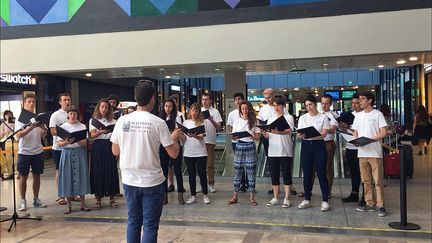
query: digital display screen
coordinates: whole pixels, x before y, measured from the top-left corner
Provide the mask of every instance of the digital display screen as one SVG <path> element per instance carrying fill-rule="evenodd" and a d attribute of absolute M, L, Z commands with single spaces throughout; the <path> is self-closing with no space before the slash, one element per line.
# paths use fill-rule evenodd
<path fill-rule="evenodd" d="M 342 92 L 342 99 L 348 99 L 348 100 L 352 99 L 352 96 L 358 91 L 354 90 L 345 90 L 343 91 Z"/>
<path fill-rule="evenodd" d="M 332 96 L 333 100 L 339 100 L 340 98 L 340 91 L 338 90 L 334 90 L 332 91 L 324 91 L 324 94 L 328 94 L 328 95 Z"/>

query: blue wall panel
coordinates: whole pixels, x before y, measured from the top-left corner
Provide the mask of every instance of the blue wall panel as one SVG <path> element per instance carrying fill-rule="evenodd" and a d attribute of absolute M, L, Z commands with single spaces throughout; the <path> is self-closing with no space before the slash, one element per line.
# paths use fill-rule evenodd
<path fill-rule="evenodd" d="M 300 74 L 288 74 L 288 83 L 287 87 L 290 88 L 300 87 L 301 85 L 301 79 Z"/>
<path fill-rule="evenodd" d="M 374 85 L 378 85 L 380 84 L 379 71 L 374 71 L 373 74 L 373 83 Z"/>
<path fill-rule="evenodd" d="M 288 79 L 287 74 L 276 74 L 274 78 L 274 83 L 275 83 L 274 87 L 277 88 L 286 88 L 288 84 Z"/>
<path fill-rule="evenodd" d="M 37 23 L 27 12 L 20 4 L 15 1 L 17 0 L 10 0 L 10 26 L 28 25 L 37 24 Z"/>
<path fill-rule="evenodd" d="M 304 73 L 306 74 L 301 74 L 301 86 L 304 87 L 313 87 L 315 84 L 314 74 L 312 73 Z"/>
<path fill-rule="evenodd" d="M 358 80 L 357 84 L 360 85 L 369 85 L 373 84 L 373 72 L 369 71 L 359 71 L 358 74 Z"/>
<path fill-rule="evenodd" d="M 224 77 L 212 77 L 211 80 L 211 90 L 214 91 L 223 91 L 225 90 L 225 86 L 224 83 L 225 85 Z"/>
<path fill-rule="evenodd" d="M 348 72 L 343 72 L 343 82 L 342 86 L 353 86 L 357 85 L 358 79 L 358 72 L 356 71 L 350 71 Z"/>
<path fill-rule="evenodd" d="M 329 74 L 327 72 L 323 72 L 321 73 L 315 73 L 315 86 L 321 87 L 324 86 L 328 86 L 329 82 Z"/>
<path fill-rule="evenodd" d="M 247 76 L 246 79 L 247 79 L 248 89 L 261 89 L 261 76 L 257 75 L 250 75 L 252 76 Z"/>
<path fill-rule="evenodd" d="M 341 72 L 330 72 L 329 75 L 329 86 L 342 86 L 343 84 L 343 73 Z"/>
<path fill-rule="evenodd" d="M 67 22 L 68 20 L 68 0 L 57 0 L 57 1 L 54 5 L 49 11 L 46 16 L 42 19 L 41 24 L 56 23 Z"/>
<path fill-rule="evenodd" d="M 261 88 L 275 87 L 274 76 L 275 75 L 261 75 Z"/>

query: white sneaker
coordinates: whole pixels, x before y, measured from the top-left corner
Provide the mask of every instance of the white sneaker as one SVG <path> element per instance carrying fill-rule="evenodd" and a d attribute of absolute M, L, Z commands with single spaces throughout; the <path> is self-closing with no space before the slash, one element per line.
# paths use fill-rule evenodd
<path fill-rule="evenodd" d="M 278 204 L 279 204 L 279 202 L 277 198 L 272 198 L 266 205 L 270 207 L 274 206 Z"/>
<path fill-rule="evenodd" d="M 308 200 L 304 200 L 298 205 L 298 209 L 305 209 L 311 207 L 310 201 Z"/>
<path fill-rule="evenodd" d="M 18 210 L 21 211 L 26 211 L 27 210 L 26 201 L 25 199 L 21 199 L 21 201 L 20 206 Z"/>
<path fill-rule="evenodd" d="M 196 197 L 194 196 L 190 196 L 186 202 L 186 204 L 191 204 L 196 203 Z"/>
<path fill-rule="evenodd" d="M 211 203 L 209 197 L 207 195 L 203 195 L 203 202 L 206 204 L 210 204 Z"/>
<path fill-rule="evenodd" d="M 213 185 L 209 185 L 209 190 L 211 193 L 215 193 L 216 191 L 215 186 Z"/>
<path fill-rule="evenodd" d="M 323 201 L 321 205 L 321 212 L 325 212 L 330 210 L 330 204 L 329 206 L 328 202 Z"/>
<path fill-rule="evenodd" d="M 290 201 L 286 199 L 283 200 L 282 208 L 287 208 L 291 206 L 290 203 Z"/>

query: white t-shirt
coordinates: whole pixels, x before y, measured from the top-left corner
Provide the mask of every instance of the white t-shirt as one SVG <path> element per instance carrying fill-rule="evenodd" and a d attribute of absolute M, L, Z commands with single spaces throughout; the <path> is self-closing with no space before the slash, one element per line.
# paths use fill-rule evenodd
<path fill-rule="evenodd" d="M 89 121 L 89 127 L 90 133 L 93 130 L 98 130 L 97 128 L 92 125 L 92 119 L 95 119 L 102 123 L 103 125 L 107 126 L 112 125 L 116 123 L 116 121 L 117 120 L 113 119 L 110 121 L 109 121 L 105 118 L 99 119 L 92 117 Z M 107 134 L 102 134 L 97 137 L 98 138 L 94 138 L 94 140 L 103 139 L 110 139 L 112 134 L 113 133 L 105 133 Z"/>
<path fill-rule="evenodd" d="M 181 124 L 186 120 L 184 114 L 182 112 L 178 111 L 177 110 L 177 114 L 176 121 L 180 123 Z"/>
<path fill-rule="evenodd" d="M 86 125 L 82 124 L 83 123 L 78 122 L 74 124 L 71 124 L 67 122 L 60 126 L 61 127 L 71 133 L 83 130 L 87 130 L 87 129 Z M 79 142 L 75 140 L 73 144 L 68 144 L 62 147 L 65 148 L 77 148 L 81 146 L 77 143 Z M 57 141 L 63 141 L 63 139 L 59 137 Z M 88 133 L 87 136 L 88 138 Z"/>
<path fill-rule="evenodd" d="M 41 140 L 43 132 L 42 128 L 38 127 L 37 127 L 33 129 L 27 134 L 19 139 L 18 150 L 18 154 L 27 155 L 35 155 L 39 154 L 43 152 L 43 148 Z M 15 127 L 15 131 L 17 131 L 22 128 L 25 124 L 17 120 L 16 119 Z"/>
<path fill-rule="evenodd" d="M 232 129 L 235 119 L 236 120 L 240 118 L 240 111 L 238 109 L 234 109 L 236 110 L 231 111 L 228 116 L 227 121 L 227 126 L 228 124 L 231 128 Z M 236 143 L 236 141 L 234 140 L 232 140 L 232 143 Z"/>
<path fill-rule="evenodd" d="M 384 115 L 379 111 L 374 109 L 373 111 L 367 112 L 363 111 L 358 113 L 355 117 L 354 122 L 352 128 L 358 132 L 358 137 L 366 137 L 371 138 L 379 133 L 380 128 L 387 127 L 387 123 L 386 123 Z M 358 147 L 358 158 L 382 158 L 382 145 L 381 140 L 362 146 Z"/>
<path fill-rule="evenodd" d="M 184 144 L 183 156 L 188 157 L 200 157 L 207 156 L 207 152 L 204 138 L 199 140 L 198 139 L 190 137 L 186 135 L 186 140 Z M 195 122 L 189 119 L 182 124 L 189 129 L 192 128 L 196 127 Z M 211 126 L 212 128 L 213 126 L 209 120 L 205 119 L 204 122 L 205 129 L 206 129 Z"/>
<path fill-rule="evenodd" d="M 338 127 L 338 123 L 336 119 L 338 116 L 337 114 L 331 111 L 327 111 L 329 112 L 323 112 L 323 114 L 327 116 L 329 121 L 329 125 L 331 126 L 335 125 L 334 126 Z M 335 135 L 336 134 L 332 134 L 328 133 L 327 134 L 324 138 L 324 141 L 334 141 Z"/>
<path fill-rule="evenodd" d="M 241 132 L 246 131 L 250 133 L 251 135 L 255 135 L 255 133 L 260 133 L 260 129 L 259 128 L 255 126 L 251 129 L 249 129 L 249 127 L 248 120 L 244 120 L 243 118 L 239 118 L 234 121 L 233 128 L 232 132 Z M 246 142 L 253 142 L 254 140 L 250 137 L 247 137 L 245 138 L 238 139 L 241 141 Z"/>
<path fill-rule="evenodd" d="M 60 109 L 56 111 L 51 115 L 49 123 L 49 128 L 56 128 L 57 125 L 60 126 L 67 122 L 67 111 L 65 111 L 61 109 Z M 52 149 L 55 150 L 59 150 L 63 149 L 58 145 L 57 141 L 60 139 L 58 136 L 53 136 L 53 144 Z"/>
<path fill-rule="evenodd" d="M 291 138 L 291 134 L 281 135 L 279 134 L 269 133 L 269 141 L 268 156 L 271 157 L 293 157 L 293 142 Z M 291 115 L 287 114 L 289 115 L 284 115 L 285 119 L 287 120 L 288 124 L 294 124 L 294 119 Z M 269 119 L 268 123 L 271 123 L 277 119 L 278 117 L 277 118 L 276 116 Z"/>
<path fill-rule="evenodd" d="M 298 129 L 304 128 L 312 126 L 319 132 L 321 133 L 323 129 L 329 129 L 329 124 L 328 117 L 325 115 L 321 113 L 317 113 L 317 115 L 313 116 L 312 117 L 309 113 L 303 114 L 305 115 L 300 116 L 298 124 Z M 322 138 L 320 137 L 315 137 L 317 138 L 313 138 L 305 139 L 306 140 L 322 140 Z"/>
<path fill-rule="evenodd" d="M 263 121 L 269 120 L 271 118 L 277 116 L 274 106 L 269 106 L 271 105 L 267 104 L 263 106 L 262 106 L 259 111 L 259 115 L 258 118 Z M 288 111 L 285 107 L 284 109 L 284 114 L 286 115 L 290 113 Z M 271 124 L 269 123 L 267 122 L 267 124 Z"/>
<path fill-rule="evenodd" d="M 204 138 L 206 144 L 216 144 L 216 134 L 217 130 L 216 129 L 210 121 L 210 126 L 206 127 L 206 135 Z M 220 114 L 218 110 L 212 107 L 210 107 L 209 111 L 210 115 L 216 123 L 220 123 L 223 121 Z M 203 107 L 202 106 L 201 111 L 203 111 L 208 110 Z"/>
<path fill-rule="evenodd" d="M 346 149 L 356 150 L 359 148 L 350 143 L 346 143 Z M 359 113 L 355 111 L 354 111 L 350 112 L 355 116 Z M 352 125 L 351 126 L 352 128 Z"/>
<path fill-rule="evenodd" d="M 119 145 L 120 151 L 120 166 L 122 177 L 122 182 L 127 185 L 139 187 L 150 187 L 158 185 L 164 182 L 165 178 L 161 167 L 159 155 L 159 146 L 167 147 L 174 143 L 167 125 L 165 121 L 158 117 L 146 111 L 136 111 L 126 116 L 121 116 L 117 121 L 111 137 L 112 142 Z"/>

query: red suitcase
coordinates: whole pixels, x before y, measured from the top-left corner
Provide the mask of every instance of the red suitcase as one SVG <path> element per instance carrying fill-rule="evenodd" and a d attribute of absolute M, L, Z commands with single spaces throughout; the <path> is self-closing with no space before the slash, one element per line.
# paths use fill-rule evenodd
<path fill-rule="evenodd" d="M 392 153 L 394 154 L 384 155 L 384 173 L 386 178 L 393 176 L 400 176 L 400 154 L 398 153 Z"/>

